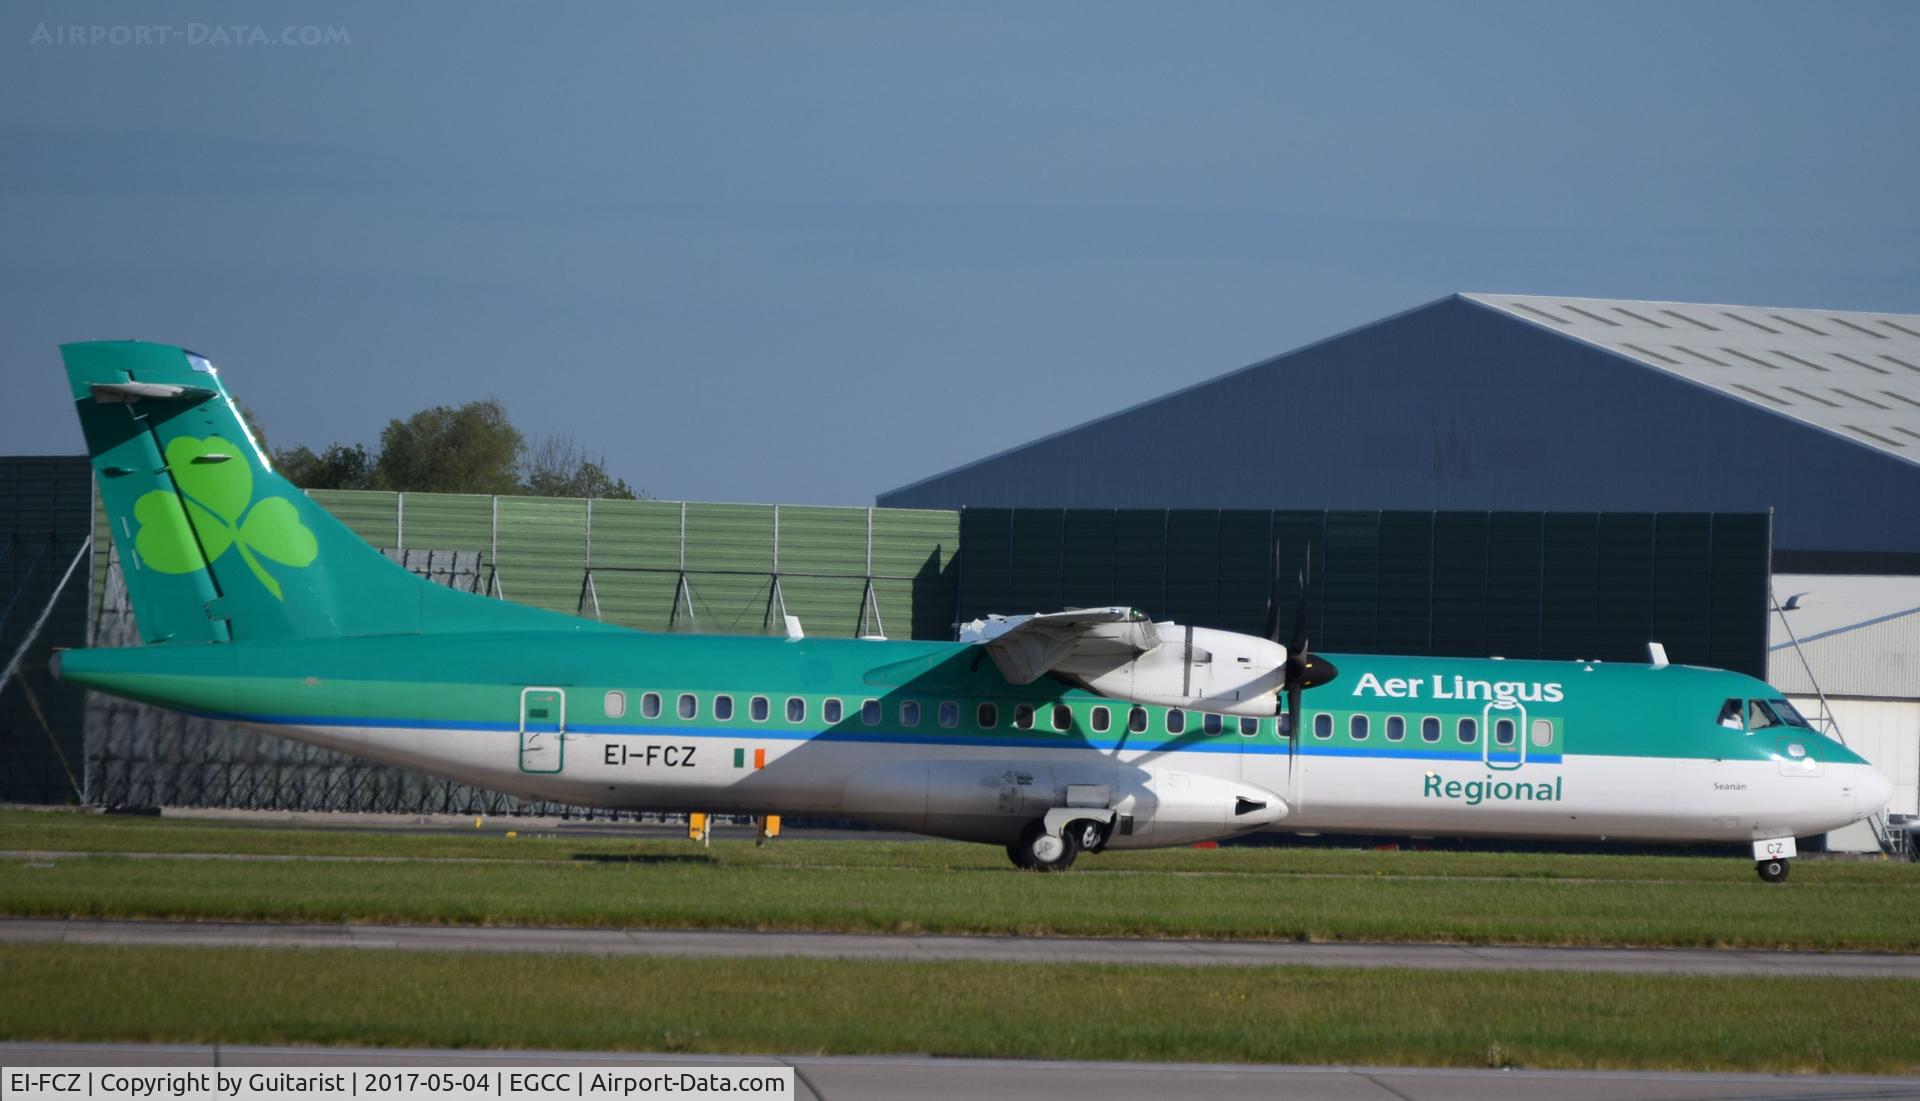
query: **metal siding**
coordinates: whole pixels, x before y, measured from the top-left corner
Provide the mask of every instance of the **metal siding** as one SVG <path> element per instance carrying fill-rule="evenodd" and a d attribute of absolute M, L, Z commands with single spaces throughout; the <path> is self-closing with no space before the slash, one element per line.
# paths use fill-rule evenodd
<path fill-rule="evenodd" d="M 950 638 L 956 620 L 960 518 L 957 512 L 940 510 L 874 510 L 873 569 L 886 580 L 875 580 L 889 637 Z"/>
<path fill-rule="evenodd" d="M 1167 513 L 1157 510 L 1125 510 L 1115 514 L 1115 541 L 1113 583 L 1115 603 L 1126 604 L 1146 612 L 1158 621 L 1167 618 L 1168 542 Z"/>
<path fill-rule="evenodd" d="M 1642 647 L 1649 641 L 1659 641 L 1653 630 L 1654 545 L 1656 518 L 1652 514 L 1610 513 L 1599 516 L 1596 592 L 1603 613 L 1596 616 L 1595 652 L 1618 653 Z"/>
<path fill-rule="evenodd" d="M 593 614 L 585 599 L 584 568 L 586 557 L 587 501 L 579 499 L 500 497 L 497 566 L 503 588 L 514 601 L 572 614 Z"/>
<path fill-rule="evenodd" d="M 810 632 L 842 636 L 853 634 L 858 626 L 865 589 L 867 528 L 866 509 L 786 506 L 780 508 L 780 565 L 787 612 L 799 616 Z"/>
<path fill-rule="evenodd" d="M 1555 513 L 1546 515 L 1542 535 L 1542 568 L 1540 645 L 1542 654 L 1598 655 L 1596 633 L 1600 594 L 1598 588 L 1599 516 L 1591 513 Z"/>
<path fill-rule="evenodd" d="M 476 550 L 486 553 L 492 565 L 492 497 L 484 495 L 405 493 L 400 498 L 398 539 L 404 546 L 442 550 Z"/>
<path fill-rule="evenodd" d="M 1920 495 L 1920 466 L 1720 392 L 1474 301 L 1452 297 L 1352 331 L 880 496 L 881 505 L 1106 508 L 1265 508 L 1280 505 L 1422 511 L 1777 512 L 1776 542 L 1781 548 L 1912 554 L 1920 544 L 1920 511 L 1887 506 Z M 1233 437 L 1238 461 L 1224 464 L 1137 446 L 1139 439 Z M 1268 429 L 1289 410 L 1365 410 L 1364 427 L 1343 416 L 1295 417 L 1283 438 Z M 1311 479 L 1294 477 L 1293 455 L 1313 455 Z M 1087 456 L 1098 456 L 1100 476 L 1085 477 Z"/>
<path fill-rule="evenodd" d="M 1711 517 L 1704 514 L 1661 514 L 1656 517 L 1654 599 L 1651 640 L 1662 641 L 1675 661 L 1688 660 L 1674 655 L 1698 655 L 1697 662 L 1704 664 L 1712 649 L 1712 540 Z"/>
<path fill-rule="evenodd" d="M 1111 510 L 1066 510 L 1062 517 L 1063 551 L 1065 574 L 1063 600 L 1067 606 L 1094 607 L 1134 603 L 1134 597 L 1122 593 L 1116 588 L 1115 575 L 1117 556 L 1117 514 Z"/>
<path fill-rule="evenodd" d="M 1325 600 L 1323 638 L 1314 640 L 1314 645 L 1328 650 L 1376 651 L 1379 617 L 1378 586 L 1380 550 L 1380 514 L 1363 512 L 1330 512 L 1326 518 L 1326 534 L 1320 595 Z"/>
<path fill-rule="evenodd" d="M 1711 582 L 1709 608 L 1711 635 L 1707 662 L 1718 667 L 1751 670 L 1765 669 L 1770 559 L 1770 517 L 1762 515 L 1716 514 L 1712 522 Z"/>
<path fill-rule="evenodd" d="M 1012 591 L 1013 515 L 1010 509 L 968 509 L 960 511 L 960 586 L 958 620 L 967 621 L 1010 608 Z"/>
<path fill-rule="evenodd" d="M 46 665 L 53 648 L 86 645 L 91 564 L 82 560 L 71 575 L 13 681 L 0 688 L 0 800 L 40 803 L 79 801 L 84 787 L 83 692 L 54 683 Z M 84 457 L 0 457 L 0 665 L 10 660 L 28 635 L 95 527 L 89 464 Z M 95 560 L 105 562 L 107 542 L 99 542 Z"/>
<path fill-rule="evenodd" d="M 1219 623 L 1219 513 L 1211 510 L 1168 510 L 1165 518 L 1166 550 L 1164 588 L 1166 599 L 1164 616 L 1183 624 L 1210 625 Z"/>
<path fill-rule="evenodd" d="M 1230 510 L 1220 513 L 1218 521 L 1217 612 L 1215 624 L 1221 628 L 1256 635 L 1264 633 L 1269 596 L 1273 585 L 1272 513 L 1265 511 Z"/>
<path fill-rule="evenodd" d="M 1432 642 L 1429 652 L 1439 656 L 1483 657 L 1493 652 L 1488 643 L 1489 587 L 1489 514 L 1481 512 L 1451 513 L 1435 513 L 1432 540 L 1433 551 Z"/>
<path fill-rule="evenodd" d="M 315 490 L 309 492 L 309 496 L 356 534 L 373 546 L 383 548 L 396 546 L 399 532 L 399 494 L 386 491 L 333 490 Z"/>
<path fill-rule="evenodd" d="M 1435 514 L 1424 512 L 1384 512 L 1380 519 L 1378 594 L 1380 620 L 1376 642 L 1383 652 L 1418 654 L 1428 653 L 1433 640 L 1435 553 Z"/>
<path fill-rule="evenodd" d="M 1527 658 L 1542 657 L 1540 629 L 1543 568 L 1544 513 L 1495 512 L 1489 516 L 1488 530 L 1487 587 L 1487 656 Z"/>
<path fill-rule="evenodd" d="M 1054 610 L 1063 606 L 1065 589 L 1063 515 L 1059 510 L 1044 509 L 1032 510 L 1015 510 L 1012 518 L 1011 559 L 1012 578 L 1009 593 L 1009 610 Z"/>

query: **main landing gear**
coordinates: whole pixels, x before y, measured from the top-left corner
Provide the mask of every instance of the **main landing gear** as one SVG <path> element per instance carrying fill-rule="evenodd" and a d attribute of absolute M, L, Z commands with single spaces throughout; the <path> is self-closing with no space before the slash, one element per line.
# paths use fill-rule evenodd
<path fill-rule="evenodd" d="M 1758 862 L 1756 866 L 1760 878 L 1767 883 L 1782 883 L 1787 880 L 1790 869 L 1790 861 L 1783 859 L 1766 859 Z"/>
<path fill-rule="evenodd" d="M 1021 869 L 1046 872 L 1062 872 L 1068 870 L 1081 851 L 1096 853 L 1103 849 L 1107 839 L 1108 824 L 1086 819 L 1078 819 L 1068 823 L 1057 833 L 1049 829 L 1044 821 L 1035 821 L 1024 830 L 1019 840 L 1007 847 L 1008 854 L 1014 864 Z"/>

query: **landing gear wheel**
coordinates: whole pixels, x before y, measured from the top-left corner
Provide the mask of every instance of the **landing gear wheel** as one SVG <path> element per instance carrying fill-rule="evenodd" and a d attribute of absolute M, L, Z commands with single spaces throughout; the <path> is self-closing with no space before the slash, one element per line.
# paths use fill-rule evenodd
<path fill-rule="evenodd" d="M 1768 883 L 1782 883 L 1787 880 L 1790 868 L 1789 861 L 1782 859 L 1771 859 L 1756 863 L 1757 871 L 1761 879 Z"/>
<path fill-rule="evenodd" d="M 1074 839 L 1079 850 L 1086 853 L 1098 853 L 1104 849 L 1108 836 L 1108 826 L 1093 820 L 1078 820 L 1069 824 L 1065 832 Z"/>
<path fill-rule="evenodd" d="M 1008 847 L 1009 854 L 1015 864 L 1023 869 L 1046 872 L 1062 872 L 1070 867 L 1078 853 L 1077 829 L 1069 829 L 1064 836 L 1053 834 L 1045 828 L 1044 823 L 1036 821 L 1028 826 L 1017 843 Z"/>

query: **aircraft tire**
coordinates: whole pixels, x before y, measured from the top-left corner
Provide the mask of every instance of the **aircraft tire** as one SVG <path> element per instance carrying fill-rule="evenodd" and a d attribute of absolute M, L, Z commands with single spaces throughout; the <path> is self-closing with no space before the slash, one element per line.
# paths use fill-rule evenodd
<path fill-rule="evenodd" d="M 1104 849 L 1109 833 L 1109 826 L 1094 820 L 1084 819 L 1070 823 L 1066 832 L 1073 837 L 1080 852 L 1097 853 Z"/>
<path fill-rule="evenodd" d="M 1790 862 L 1781 858 L 1758 862 L 1756 867 L 1760 878 L 1767 883 L 1782 883 L 1787 880 L 1790 869 Z"/>
<path fill-rule="evenodd" d="M 1024 869 L 1043 872 L 1062 872 L 1070 868 L 1079 850 L 1074 829 L 1068 829 L 1063 836 L 1050 833 L 1042 821 L 1035 821 L 1028 826 L 1017 843 L 1009 849 L 1015 863 Z"/>

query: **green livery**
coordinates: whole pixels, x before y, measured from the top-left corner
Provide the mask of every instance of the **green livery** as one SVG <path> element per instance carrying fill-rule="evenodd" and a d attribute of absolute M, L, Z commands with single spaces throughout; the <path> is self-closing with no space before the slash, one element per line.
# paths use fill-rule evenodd
<path fill-rule="evenodd" d="M 1328 655 L 1333 680 L 1308 682 L 1296 732 L 1277 718 L 1284 648 L 1204 628 L 1207 668 L 1188 628 L 1184 645 L 1146 641 L 1116 652 L 1114 639 L 1177 636 L 1118 608 L 1099 625 L 1023 624 L 1049 674 L 1011 676 L 1013 637 L 953 643 L 649 634 L 463 593 L 418 578 L 370 547 L 270 468 L 205 358 L 169 345 L 103 341 L 63 346 L 72 391 L 145 646 L 60 654 L 56 672 L 74 683 L 516 793 L 601 805 L 655 809 L 827 814 L 1005 846 L 1022 867 L 1064 868 L 1078 851 L 1187 843 L 1264 829 L 1774 842 L 1856 821 L 1885 804 L 1890 785 L 1854 754 L 1809 729 L 1775 689 L 1741 674 L 1688 667 Z M 1087 640 L 1109 644 L 1093 673 L 1058 655 Z M 1191 688 L 1195 669 L 1216 679 Z"/>

